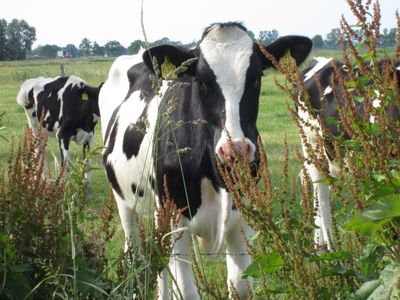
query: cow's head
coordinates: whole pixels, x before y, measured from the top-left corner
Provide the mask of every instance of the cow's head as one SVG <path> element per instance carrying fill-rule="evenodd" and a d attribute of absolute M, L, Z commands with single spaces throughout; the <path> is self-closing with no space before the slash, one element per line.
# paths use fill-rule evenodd
<path fill-rule="evenodd" d="M 274 65 L 260 52 L 259 47 L 241 24 L 235 23 L 216 23 L 206 29 L 197 48 L 190 50 L 165 45 L 152 48 L 143 54 L 144 61 L 149 68 L 153 69 L 151 57 L 156 57 L 158 62 L 162 63 L 166 56 L 175 67 L 192 58 L 198 58 L 184 73 L 194 77 L 193 87 L 198 93 L 204 117 L 208 123 L 215 128 L 214 145 L 216 154 L 222 162 L 231 158 L 233 153 L 232 144 L 236 153 L 245 157 L 250 162 L 255 160 L 257 133 L 256 123 L 258 111 L 258 104 L 261 85 L 261 78 L 265 69 Z M 309 53 L 312 46 L 311 40 L 305 37 L 293 36 L 287 36 L 279 39 L 270 45 L 266 45 L 266 50 L 272 54 L 278 61 L 289 51 L 298 64 L 302 63 Z"/>
<path fill-rule="evenodd" d="M 98 101 L 99 93 L 101 88 L 104 83 L 103 81 L 99 86 L 100 87 L 90 87 L 92 86 L 85 85 L 82 90 L 82 99 L 86 98 L 89 100 L 91 113 L 93 113 L 94 121 L 96 122 L 98 121 L 100 117 L 100 113 Z"/>

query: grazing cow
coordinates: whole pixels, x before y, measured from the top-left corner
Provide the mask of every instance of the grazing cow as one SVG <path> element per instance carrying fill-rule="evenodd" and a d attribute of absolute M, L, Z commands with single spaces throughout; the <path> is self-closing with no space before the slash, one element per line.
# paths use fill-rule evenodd
<path fill-rule="evenodd" d="M 94 143 L 94 128 L 100 116 L 98 105 L 98 96 L 100 87 L 96 88 L 88 86 L 85 81 L 76 76 L 65 77 L 45 78 L 41 77 L 27 80 L 21 85 L 17 98 L 17 103 L 23 107 L 27 116 L 28 122 L 33 134 L 37 135 L 40 126 L 44 128 L 50 135 L 55 135 L 58 139 L 61 152 L 61 160 L 67 169 L 70 163 L 69 146 L 70 141 L 73 140 L 78 144 L 83 145 L 83 152 L 85 156 L 85 148 L 93 149 Z"/>
<path fill-rule="evenodd" d="M 247 252 L 241 230 L 249 237 L 251 230 L 232 205 L 232 200 L 217 170 L 217 158 L 223 162 L 232 158 L 233 151 L 228 145 L 228 132 L 236 152 L 250 163 L 257 165 L 259 158 L 256 142 L 259 136 L 256 126 L 261 80 L 264 70 L 272 65 L 260 50 L 243 26 L 237 23 L 218 23 L 210 26 L 206 29 L 197 47 L 189 50 L 168 45 L 151 48 L 139 56 L 122 56 L 115 61 L 99 96 L 102 130 L 105 147 L 103 159 L 108 179 L 112 185 L 126 239 L 125 250 L 131 244 L 134 227 L 132 215 L 144 199 L 147 192 L 154 193 L 160 200 L 163 193 L 163 179 L 165 175 L 171 197 L 179 208 L 185 208 L 179 226 L 183 229 L 181 237 L 175 241 L 170 263 L 179 289 L 185 299 L 198 299 L 199 295 L 194 283 L 192 267 L 187 258 L 192 248 L 192 236 L 199 237 L 206 252 L 218 253 L 225 242 L 227 254 L 228 284 L 234 287 L 240 297 L 245 298 L 253 282 L 241 278 L 242 272 L 250 263 L 249 255 L 233 255 Z M 289 51 L 299 65 L 307 56 L 313 44 L 308 38 L 287 35 L 265 48 L 278 59 Z M 163 80 L 160 92 L 153 92 L 151 76 L 158 72 L 152 63 L 154 57 L 160 65 L 167 59 L 177 67 L 190 59 L 194 59 L 188 67 L 175 79 L 172 87 L 169 82 Z M 165 270 L 159 279 L 159 297 L 169 299 L 167 285 L 167 274 Z"/>
<path fill-rule="evenodd" d="M 311 146 L 314 150 L 318 147 L 317 142 L 320 136 L 324 142 L 323 151 L 321 159 L 327 159 L 329 166 L 330 175 L 334 177 L 338 175 L 338 166 L 333 160 L 334 153 L 332 145 L 329 140 L 324 138 L 318 118 L 322 120 L 329 132 L 335 137 L 342 135 L 345 139 L 349 138 L 342 125 L 340 125 L 339 108 L 345 104 L 344 93 L 339 84 L 339 77 L 335 70 L 334 66 L 346 81 L 350 80 L 345 65 L 341 62 L 330 58 L 318 57 L 312 61 L 309 67 L 305 69 L 302 73 L 305 89 L 309 97 L 310 105 L 312 109 L 312 113 L 298 106 L 298 116 L 305 134 L 305 138 L 302 142 L 303 153 L 306 159 L 310 156 L 307 150 L 307 144 Z M 315 243 L 321 247 L 326 247 L 329 251 L 333 250 L 331 238 L 330 234 L 332 229 L 332 221 L 330 201 L 330 187 L 323 182 L 324 176 L 317 166 L 311 162 L 306 162 L 305 167 L 308 172 L 313 183 L 314 195 L 314 205 L 318 205 L 318 209 L 316 214 L 315 223 L 319 228 L 315 230 Z M 363 102 L 355 102 L 356 112 L 364 116 Z M 390 112 L 398 115 L 392 115 L 392 118 L 399 118 L 399 109 L 392 107 Z M 374 100 L 372 104 L 375 108 L 380 105 L 378 100 Z M 378 68 L 382 71 L 384 61 L 378 62 Z M 368 118 L 370 122 L 374 122 L 374 116 L 371 114 Z M 397 77 L 400 78 L 400 71 L 397 67 L 396 72 Z"/>

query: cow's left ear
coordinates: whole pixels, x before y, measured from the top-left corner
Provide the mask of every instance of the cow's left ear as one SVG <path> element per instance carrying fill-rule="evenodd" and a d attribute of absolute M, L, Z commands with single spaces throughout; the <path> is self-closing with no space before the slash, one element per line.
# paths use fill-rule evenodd
<path fill-rule="evenodd" d="M 278 39 L 269 45 L 264 48 L 275 57 L 278 62 L 289 50 L 291 55 L 296 61 L 297 65 L 299 65 L 306 59 L 312 48 L 312 42 L 309 38 L 301 36 L 285 36 Z M 266 57 L 262 54 L 264 61 L 264 68 L 267 68 L 273 66 L 272 62 Z"/>
<path fill-rule="evenodd" d="M 90 97 L 88 98 L 92 98 L 97 99 L 99 94 L 100 89 L 101 85 L 100 86 L 100 87 L 92 87 L 87 85 L 84 87 L 84 91 L 83 94 L 86 94 Z"/>
<path fill-rule="evenodd" d="M 180 48 L 170 45 L 162 45 L 151 48 L 147 50 L 143 53 L 143 60 L 147 67 L 155 73 L 153 62 L 154 57 L 156 59 L 159 69 L 164 62 L 167 57 L 168 62 L 175 66 L 175 68 L 179 67 L 185 62 L 191 59 L 196 58 L 193 51 L 187 51 L 186 49 Z M 195 75 L 195 69 L 196 61 L 192 61 L 188 66 L 184 74 Z M 161 75 L 161 70 L 159 70 L 159 71 Z"/>

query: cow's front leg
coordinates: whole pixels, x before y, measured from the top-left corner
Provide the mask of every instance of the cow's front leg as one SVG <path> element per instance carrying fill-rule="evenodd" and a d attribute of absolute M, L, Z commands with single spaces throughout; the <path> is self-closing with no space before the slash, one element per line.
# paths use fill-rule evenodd
<path fill-rule="evenodd" d="M 65 130 L 60 130 L 57 135 L 59 143 L 61 157 L 62 167 L 66 169 L 64 170 L 70 171 L 71 161 L 69 153 L 69 146 L 71 135 L 72 134 L 68 134 Z"/>
<path fill-rule="evenodd" d="M 252 278 L 242 279 L 242 275 L 244 271 L 251 263 L 251 258 L 246 249 L 246 239 L 248 242 L 253 232 L 253 231 L 244 221 L 241 215 L 237 211 L 233 211 L 230 216 L 227 226 L 226 237 L 226 247 L 227 255 L 226 259 L 228 274 L 227 282 L 229 290 L 230 296 L 237 294 L 241 299 L 248 299 L 252 294 L 253 286 L 253 282 Z"/>
<path fill-rule="evenodd" d="M 173 299 L 189 299 L 193 300 L 200 299 L 200 296 L 196 287 L 194 277 L 191 259 L 192 239 L 192 234 L 189 228 L 189 221 L 186 217 L 182 216 L 178 229 L 186 228 L 181 231 L 179 229 L 175 235 L 175 240 L 170 265 L 171 273 L 174 278 L 173 289 Z"/>
<path fill-rule="evenodd" d="M 113 190 L 112 189 L 113 193 L 115 199 L 117 203 L 118 211 L 122 226 L 124 231 L 125 241 L 124 252 L 127 252 L 132 243 L 133 234 L 136 227 L 136 220 L 133 219 L 135 216 L 133 208 L 130 204 L 128 200 L 121 198 L 119 194 Z"/>
<path fill-rule="evenodd" d="M 86 187 L 88 196 L 89 195 L 91 195 L 93 191 L 92 183 L 90 173 L 90 160 L 87 156 L 87 151 L 92 152 L 94 147 L 94 134 L 91 132 L 89 132 L 89 136 L 88 140 L 83 146 L 83 157 L 85 164 L 85 175 L 84 173 Z"/>
<path fill-rule="evenodd" d="M 310 175 L 311 181 L 313 182 L 314 196 L 314 208 L 316 208 L 315 225 L 319 227 L 318 229 L 315 229 L 314 239 L 316 244 L 320 247 L 326 247 L 330 252 L 333 248 L 331 242 L 332 221 L 330 200 L 330 191 L 329 186 L 321 182 L 323 176 L 314 165 L 306 165 L 306 166 Z"/>

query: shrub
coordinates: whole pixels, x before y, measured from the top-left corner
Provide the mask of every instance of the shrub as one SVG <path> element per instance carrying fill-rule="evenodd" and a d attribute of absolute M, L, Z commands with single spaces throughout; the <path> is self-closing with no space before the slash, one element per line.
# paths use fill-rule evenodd
<path fill-rule="evenodd" d="M 344 79 L 339 70 L 335 71 L 341 90 L 345 91 L 345 105 L 339 107 L 340 125 L 344 134 L 336 137 L 329 134 L 326 124 L 322 124 L 322 131 L 334 148 L 334 159 L 341 169 L 336 179 L 329 174 L 328 162 L 320 159 L 326 156 L 322 147 L 308 151 L 321 151 L 309 159 L 326 175 L 325 182 L 329 184 L 334 195 L 332 207 L 334 231 L 331 235 L 335 245 L 335 252 L 317 252 L 313 239 L 315 209 L 312 204 L 309 175 L 304 169 L 305 179 L 303 185 L 296 185 L 296 181 L 288 177 L 288 153 L 286 152 L 283 168 L 284 177 L 280 186 L 272 186 L 269 173 L 267 158 L 260 144 L 261 163 L 257 178 L 252 178 L 250 168 L 238 160 L 226 167 L 220 167 L 226 184 L 233 193 L 237 207 L 258 234 L 252 253 L 262 253 L 255 256 L 245 275 L 260 278 L 261 284 L 257 292 L 261 297 L 296 299 L 368 298 L 385 299 L 398 295 L 399 258 L 400 177 L 399 172 L 400 122 L 395 118 L 399 116 L 400 96 L 395 68 L 400 56 L 400 42 L 391 60 L 385 50 L 378 51 L 380 11 L 378 1 L 371 7 L 371 1 L 348 0 L 349 7 L 358 20 L 357 31 L 342 18 L 340 39 L 343 61 L 350 77 Z M 299 106 L 299 94 L 307 101 L 300 73 L 292 59 L 288 56 L 274 64 L 279 71 L 285 75 L 286 81 L 278 84 L 294 102 L 286 104 L 300 130 L 302 121 L 298 118 L 293 103 Z M 372 104 L 377 99 L 382 103 L 379 107 Z M 397 12 L 398 30 L 400 34 L 400 18 Z M 249 200 L 246 204 L 242 203 L 242 196 Z M 375 122 L 370 122 L 370 115 L 375 116 Z M 304 157 L 298 153 L 299 161 L 304 161 Z M 310 105 L 305 104 L 306 108 L 312 114 Z M 384 57 L 386 62 L 377 63 Z"/>
<path fill-rule="evenodd" d="M 108 265 L 105 251 L 106 243 L 112 236 L 114 230 L 110 224 L 113 211 L 109 203 L 102 210 L 100 221 L 103 231 L 85 227 L 89 219 L 86 208 L 86 187 L 84 178 L 85 164 L 79 165 L 69 174 L 65 174 L 63 169 L 55 179 L 51 179 L 44 166 L 44 156 L 47 139 L 43 131 L 35 138 L 29 130 L 25 130 L 23 139 L 17 147 L 11 141 L 7 169 L 0 172 L 0 248 L 2 255 L 0 273 L 1 279 L 0 294 L 2 298 L 13 299 L 21 299 L 32 298 L 39 299 L 83 297 L 98 297 L 105 292 L 106 285 L 103 279 L 107 279 L 106 272 Z"/>

